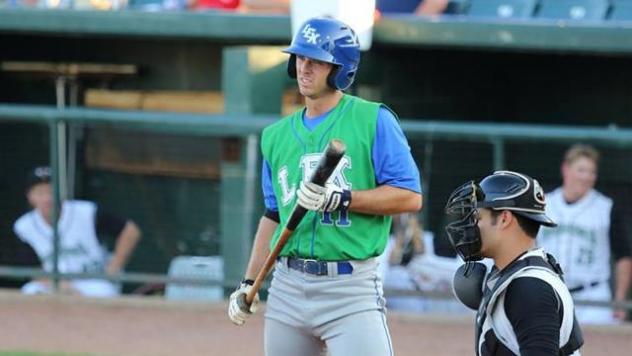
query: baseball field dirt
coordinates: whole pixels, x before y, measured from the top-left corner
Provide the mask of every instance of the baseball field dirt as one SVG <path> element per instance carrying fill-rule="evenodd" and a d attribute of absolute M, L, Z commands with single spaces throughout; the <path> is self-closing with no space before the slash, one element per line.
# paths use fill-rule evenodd
<path fill-rule="evenodd" d="M 90 299 L 68 296 L 41 296 L 25 297 L 13 291 L 1 291 L 0 296 L 0 313 L 3 323 L 3 330 L 0 334 L 0 351 L 14 350 L 65 354 L 156 356 L 163 355 L 189 356 L 198 355 L 236 356 L 263 355 L 262 315 L 256 315 L 243 327 L 233 326 L 226 316 L 226 303 L 206 304 L 178 303 L 152 297 L 127 297 L 109 300 Z M 408 315 L 389 311 L 389 320 L 395 352 L 400 356 L 426 355 L 437 356 L 473 355 L 473 336 L 472 317 Z M 584 328 L 586 343 L 582 355 L 626 355 L 632 350 L 632 324 Z"/>

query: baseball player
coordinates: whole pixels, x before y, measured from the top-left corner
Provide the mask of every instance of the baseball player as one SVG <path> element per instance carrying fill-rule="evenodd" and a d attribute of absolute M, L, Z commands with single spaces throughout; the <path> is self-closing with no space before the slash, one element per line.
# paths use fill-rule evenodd
<path fill-rule="evenodd" d="M 477 309 L 475 349 L 477 355 L 579 355 L 579 349 L 583 343 L 581 331 L 574 317 L 574 305 L 570 294 L 561 277 L 562 273 L 554 258 L 543 250 L 535 247 L 535 239 L 541 225 L 555 227 L 555 222 L 545 215 L 545 200 L 543 191 L 537 181 L 523 174 L 507 171 L 498 171 L 479 182 L 470 181 L 454 191 L 448 200 L 446 212 L 453 220 L 445 227 L 451 243 L 457 252 L 467 263 L 455 273 L 454 290 L 458 299 L 471 308 Z M 488 274 L 484 264 L 475 262 L 485 257 L 492 258 L 494 266 Z"/>
<path fill-rule="evenodd" d="M 230 298 L 229 317 L 235 324 L 242 325 L 250 314 L 256 312 L 256 300 L 248 312 L 239 309 L 237 298 L 248 292 L 270 249 L 276 242 L 295 204 L 299 204 L 309 210 L 280 253 L 269 291 L 264 330 L 265 354 L 271 356 L 319 355 L 326 346 L 331 356 L 354 355 L 393 355 L 392 346 L 386 320 L 382 284 L 377 272 L 377 257 L 384 249 L 391 224 L 390 215 L 418 211 L 422 203 L 419 173 L 395 114 L 384 105 L 363 100 L 343 93 L 353 82 L 360 59 L 358 38 L 352 29 L 342 22 L 328 18 L 313 18 L 304 23 L 285 52 L 290 54 L 287 73 L 297 80 L 300 93 L 305 97 L 305 108 L 266 128 L 262 136 L 263 167 L 262 184 L 266 210 L 260 221 L 244 280 Z M 310 183 L 309 179 L 329 141 L 336 137 L 345 142 L 348 150 L 324 187 Z"/>
<path fill-rule="evenodd" d="M 135 223 L 130 220 L 126 221 L 103 213 L 94 203 L 86 201 L 70 200 L 63 201 L 57 227 L 60 240 L 60 252 L 58 258 L 58 271 L 63 273 L 102 272 L 112 275 L 120 272 L 141 236 L 140 230 Z M 45 271 L 52 272 L 54 267 L 53 234 L 51 213 L 53 202 L 50 182 L 51 172 L 49 167 L 36 167 L 29 175 L 27 182 L 27 199 L 33 209 L 19 218 L 14 224 L 14 231 L 24 248 L 32 249 L 39 259 Z M 119 289 L 117 285 L 106 280 L 94 279 L 78 279 L 69 282 L 63 281 L 61 285 L 62 292 L 94 297 L 111 297 L 119 294 Z M 53 292 L 51 284 L 46 278 L 29 282 L 22 287 L 23 294 L 49 293 Z M 107 252 L 101 244 L 106 234 L 117 237 L 113 256 L 108 260 Z"/>
<path fill-rule="evenodd" d="M 578 300 L 610 301 L 612 297 L 609 280 L 611 268 L 610 261 L 612 256 L 616 262 L 616 271 L 614 300 L 624 301 L 628 293 L 632 276 L 632 260 L 629 238 L 620 210 L 613 206 L 612 200 L 594 189 L 597 176 L 598 153 L 592 146 L 577 144 L 567 150 L 561 168 L 563 185 L 548 194 L 547 214 L 556 220 L 559 226 L 555 229 L 543 229 L 538 238 L 538 244 L 554 255 L 564 270 L 566 282 L 574 298 Z M 608 308 L 589 306 L 579 306 L 577 310 L 578 320 L 582 323 L 609 323 L 625 319 L 626 311 L 618 308 L 614 313 Z"/>

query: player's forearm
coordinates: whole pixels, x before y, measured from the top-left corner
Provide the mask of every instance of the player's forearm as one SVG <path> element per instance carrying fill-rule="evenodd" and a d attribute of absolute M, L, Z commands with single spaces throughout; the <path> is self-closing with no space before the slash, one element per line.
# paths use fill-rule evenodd
<path fill-rule="evenodd" d="M 375 215 L 392 215 L 402 213 L 419 211 L 422 207 L 422 198 L 421 194 L 409 190 L 383 185 L 371 190 L 357 191 L 352 191 L 352 198 L 350 208 L 351 211 L 359 213 Z"/>
<path fill-rule="evenodd" d="M 615 300 L 620 301 L 625 300 L 627 296 L 630 287 L 632 276 L 632 258 L 628 257 L 624 257 L 617 261 L 615 270 L 616 276 Z"/>
<path fill-rule="evenodd" d="M 264 264 L 266 259 L 270 252 L 270 242 L 275 231 L 278 225 L 278 223 L 267 217 L 263 216 L 260 220 L 255 237 L 247 269 L 245 274 L 245 278 L 254 280 Z"/>
<path fill-rule="evenodd" d="M 130 220 L 126 224 L 117 239 L 113 256 L 107 268 L 107 272 L 111 274 L 113 273 L 117 273 L 123 269 L 127 262 L 131 254 L 141 237 L 141 232 L 138 226 L 134 222 Z"/>

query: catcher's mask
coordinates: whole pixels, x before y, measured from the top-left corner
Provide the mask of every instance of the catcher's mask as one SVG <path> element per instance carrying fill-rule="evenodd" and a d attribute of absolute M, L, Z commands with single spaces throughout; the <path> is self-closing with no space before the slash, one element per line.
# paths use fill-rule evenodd
<path fill-rule="evenodd" d="M 451 220 L 446 227 L 447 232 L 450 242 L 462 259 L 467 262 L 481 260 L 483 257 L 481 253 L 481 237 L 478 225 L 478 208 L 486 208 L 494 210 L 509 210 L 513 213 L 534 221 L 542 225 L 553 227 L 557 225 L 545 213 L 545 202 L 544 193 L 539 183 L 535 179 L 520 173 L 508 171 L 497 171 L 483 179 L 480 184 L 473 181 L 468 182 L 455 190 L 450 196 L 446 205 L 445 212 Z"/>

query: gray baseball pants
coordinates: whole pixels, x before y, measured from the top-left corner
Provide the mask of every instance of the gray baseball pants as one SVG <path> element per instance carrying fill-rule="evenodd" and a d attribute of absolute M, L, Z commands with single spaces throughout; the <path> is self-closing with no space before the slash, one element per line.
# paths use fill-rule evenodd
<path fill-rule="evenodd" d="M 391 340 L 386 321 L 386 312 L 381 281 L 377 274 L 377 260 L 373 258 L 365 261 L 352 261 L 353 269 L 352 274 L 338 275 L 335 263 L 329 263 L 329 273 L 325 276 L 316 276 L 288 268 L 284 260 L 277 263 L 270 288 L 265 317 L 264 336 L 265 356 L 315 356 L 322 355 L 325 349 L 333 356 L 365 355 L 370 356 L 393 356 Z"/>

